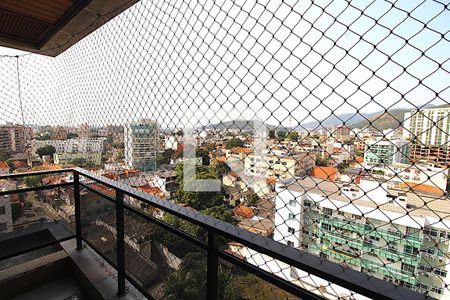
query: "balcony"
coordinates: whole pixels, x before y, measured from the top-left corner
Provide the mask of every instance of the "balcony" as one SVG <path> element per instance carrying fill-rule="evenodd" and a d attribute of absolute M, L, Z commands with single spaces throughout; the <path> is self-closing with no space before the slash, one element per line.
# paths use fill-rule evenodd
<path fill-rule="evenodd" d="M 35 252 L 56 245 L 60 251 L 50 255 L 63 255 L 67 252 L 82 255 L 91 251 L 100 257 L 117 272 L 116 283 L 117 295 L 122 296 L 127 293 L 127 286 L 133 287 L 148 298 L 158 298 L 158 293 L 151 289 L 156 277 L 165 272 L 178 269 L 177 263 L 164 264 L 142 244 L 138 245 L 131 240 L 134 233 L 143 241 L 149 237 L 145 233 L 153 232 L 152 241 L 156 242 L 159 238 L 158 234 L 168 234 L 183 241 L 180 245 L 196 248 L 203 255 L 206 285 L 191 288 L 203 289 L 206 299 L 222 299 L 224 290 L 219 284 L 224 284 L 221 273 L 226 269 L 234 270 L 238 268 L 289 295 L 305 299 L 321 299 L 320 294 L 297 285 L 274 273 L 266 271 L 250 263 L 224 248 L 223 239 L 231 240 L 288 265 L 325 279 L 359 294 L 372 298 L 395 299 L 426 299 L 427 297 L 415 292 L 369 276 L 272 240 L 215 219 L 169 201 L 157 198 L 80 168 L 1 175 L 0 180 L 21 179 L 46 175 L 64 174 L 73 180 L 66 182 L 1 191 L 0 196 L 55 191 L 57 195 L 63 191 L 73 190 L 72 199 L 64 199 L 73 204 L 73 210 L 66 219 L 45 220 L 29 225 L 25 228 L 14 228 L 13 232 L 2 234 L 3 245 L 1 259 L 2 264 L 12 259 L 19 261 L 24 258 L 35 259 Z M 199 239 L 169 224 L 148 212 L 157 209 L 198 226 L 208 234 L 206 240 Z M 46 206 L 55 204 L 50 201 L 33 200 L 33 206 L 52 214 L 53 210 Z M 144 210 L 137 208 L 136 201 L 144 203 L 148 209 Z M 88 191 L 98 196 L 86 198 Z M 16 276 L 9 284 L 20 281 Z M 402 274 L 402 280 L 411 281 Z M 153 271 L 143 270 L 142 265 Z M 6 290 L 3 282 L 0 290 Z M 61 198 L 51 198 L 56 201 Z M 396 270 L 389 270 L 389 274 Z"/>

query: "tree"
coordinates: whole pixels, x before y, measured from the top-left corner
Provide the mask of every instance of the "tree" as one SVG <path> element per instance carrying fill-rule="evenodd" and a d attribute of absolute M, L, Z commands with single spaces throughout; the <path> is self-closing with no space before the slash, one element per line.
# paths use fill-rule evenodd
<path fill-rule="evenodd" d="M 270 139 L 275 139 L 276 135 L 275 137 L 275 131 L 273 130 L 269 130 L 269 134 L 268 135 Z"/>
<path fill-rule="evenodd" d="M 282 140 L 286 137 L 286 131 L 280 131 L 282 130 L 278 131 L 277 132 L 277 137 Z"/>
<path fill-rule="evenodd" d="M 214 175 L 215 177 L 219 179 L 223 179 L 224 176 L 230 173 L 231 169 L 225 162 L 219 161 L 214 161 L 210 166 L 211 171 Z"/>
<path fill-rule="evenodd" d="M 211 207 L 221 205 L 223 202 L 223 196 L 222 192 L 189 191 L 185 190 L 184 185 L 184 162 L 182 162 L 177 165 L 176 170 L 176 180 L 178 184 L 178 188 L 176 192 L 176 200 L 178 203 L 185 204 L 199 211 Z M 216 177 L 211 173 L 209 168 L 205 166 L 196 164 L 195 169 L 196 167 L 196 178 L 188 179 L 185 180 L 206 179 L 216 179 Z"/>
<path fill-rule="evenodd" d="M 207 282 L 207 266 L 205 254 L 198 252 L 192 252 L 185 256 L 181 264 L 179 269 L 171 273 L 166 279 L 164 283 L 163 288 L 166 298 L 170 300 L 172 299 L 176 300 L 180 299 L 189 300 L 206 299 L 206 291 L 205 287 Z M 232 274 L 229 270 L 220 265 L 219 270 L 218 295 L 219 299 L 225 299 L 229 300 L 240 299 L 239 291 L 236 287 L 237 285 L 236 280 L 237 276 Z"/>
<path fill-rule="evenodd" d="M 326 158 L 317 157 L 316 160 L 315 164 L 317 165 L 315 166 L 328 166 L 328 159 Z"/>
<path fill-rule="evenodd" d="M 37 175 L 33 176 L 28 176 L 23 178 L 23 182 L 24 182 L 26 186 L 31 187 L 39 186 L 42 182 L 42 179 L 46 176 L 42 175 Z"/>
<path fill-rule="evenodd" d="M 48 133 L 43 133 L 45 134 L 40 134 L 36 136 L 35 135 L 35 140 L 47 140 L 51 139 L 51 135 Z"/>
<path fill-rule="evenodd" d="M 225 148 L 229 149 L 237 147 L 243 147 L 244 145 L 244 141 L 241 140 L 241 139 L 234 137 L 230 139 L 226 142 Z"/>
<path fill-rule="evenodd" d="M 295 131 L 292 131 L 288 133 L 286 137 L 292 141 L 297 141 L 299 136 L 299 133 Z"/>
<path fill-rule="evenodd" d="M 156 159 L 157 165 L 171 164 L 170 163 L 170 161 L 173 156 L 174 156 L 175 152 L 173 149 L 167 149 L 163 152 L 157 155 Z"/>
<path fill-rule="evenodd" d="M 250 206 L 257 206 L 258 202 L 260 198 L 259 197 L 256 193 L 254 193 L 249 197 L 248 204 Z"/>
<path fill-rule="evenodd" d="M 41 147 L 36 150 L 36 152 L 41 158 L 46 155 L 53 156 L 53 155 L 56 151 L 55 147 L 51 145 L 46 145 L 42 147 Z"/>
<path fill-rule="evenodd" d="M 78 137 L 78 134 L 76 133 L 69 132 L 67 135 L 67 139 L 73 139 Z"/>
<path fill-rule="evenodd" d="M 202 161 L 202 164 L 206 166 L 210 165 L 210 161 L 209 152 L 207 149 L 203 148 L 197 148 L 196 151 L 196 157 L 201 157 Z"/>
<path fill-rule="evenodd" d="M 0 152 L 0 161 L 5 161 L 9 159 L 10 158 L 10 154 L 5 152 Z"/>

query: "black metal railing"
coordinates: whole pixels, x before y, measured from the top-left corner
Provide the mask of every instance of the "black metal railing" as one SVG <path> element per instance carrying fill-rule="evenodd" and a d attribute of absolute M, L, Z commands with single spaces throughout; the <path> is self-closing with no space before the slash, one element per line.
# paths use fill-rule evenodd
<path fill-rule="evenodd" d="M 169 201 L 161 199 L 128 186 L 79 168 L 0 175 L 0 179 L 14 179 L 30 176 L 67 173 L 73 174 L 74 180 L 66 183 L 54 184 L 4 191 L 0 191 L 0 196 L 11 194 L 52 189 L 73 186 L 75 211 L 75 234 L 30 248 L 18 251 L 6 256 L 1 256 L 0 261 L 24 253 L 75 238 L 77 249 L 81 250 L 83 242 L 87 244 L 102 257 L 117 269 L 118 296 L 124 295 L 126 291 L 125 284 L 126 280 L 133 284 L 136 288 L 148 296 L 147 292 L 130 276 L 126 274 L 125 252 L 124 213 L 132 213 L 150 222 L 206 251 L 207 255 L 207 299 L 217 299 L 219 268 L 219 259 L 244 270 L 290 293 L 303 299 L 323 299 L 319 294 L 305 289 L 276 275 L 250 263 L 219 248 L 218 243 L 219 238 L 226 238 L 241 244 L 260 253 L 321 278 L 361 295 L 377 299 L 431 299 L 431 298 L 406 288 L 376 278 L 283 244 L 266 237 L 261 236 Z M 105 256 L 82 235 L 82 226 L 80 192 L 81 188 L 91 191 L 110 201 L 115 206 L 117 254 L 115 263 Z M 124 202 L 124 196 L 128 196 L 201 227 L 207 231 L 207 242 L 199 239 L 171 225 Z M 108 195 L 92 187 L 90 183 L 97 183 L 115 191 L 114 196 Z"/>

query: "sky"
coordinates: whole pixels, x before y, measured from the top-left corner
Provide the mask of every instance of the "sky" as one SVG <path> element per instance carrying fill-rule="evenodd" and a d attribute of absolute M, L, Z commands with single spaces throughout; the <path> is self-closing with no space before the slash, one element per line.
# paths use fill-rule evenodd
<path fill-rule="evenodd" d="M 260 119 L 272 125 L 295 126 L 305 121 L 322 120 L 333 114 L 372 112 L 399 107 L 409 107 L 450 102 L 450 14 L 448 1 L 377 0 L 371 1 L 276 1 L 149 1 L 143 0 L 56 58 L 25 54 L 19 58 L 20 82 L 25 124 L 74 125 L 86 123 L 93 125 L 124 124 L 142 118 L 154 119 L 164 127 L 196 126 L 236 119 Z M 0 121 L 21 121 L 15 58 L 0 57 L 0 103 L 5 112 Z M 1 48 L 0 55 L 16 55 Z"/>

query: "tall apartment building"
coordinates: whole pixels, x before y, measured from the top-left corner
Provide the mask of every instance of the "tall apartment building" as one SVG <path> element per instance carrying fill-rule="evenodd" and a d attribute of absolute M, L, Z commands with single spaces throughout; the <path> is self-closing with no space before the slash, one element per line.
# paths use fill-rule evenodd
<path fill-rule="evenodd" d="M 379 138 L 377 139 L 371 139 L 366 141 L 366 145 L 364 155 L 364 164 L 369 168 L 376 167 L 380 167 L 396 163 L 407 163 L 408 152 L 409 150 L 405 141 L 399 139 L 395 140 L 390 140 Z"/>
<path fill-rule="evenodd" d="M 12 153 L 16 153 L 25 152 L 28 148 L 33 136 L 33 132 L 31 128 L 23 125 L 8 124 L 0 126 L 0 152 Z"/>
<path fill-rule="evenodd" d="M 429 108 L 417 110 L 413 110 L 409 113 L 405 113 L 403 126 L 405 129 L 403 132 L 403 138 L 406 139 L 417 140 L 418 144 L 439 146 L 444 145 L 450 142 L 450 138 L 448 134 L 450 130 L 450 124 L 449 119 L 450 107 L 443 108 Z"/>
<path fill-rule="evenodd" d="M 446 286 L 450 279 L 449 249 L 450 229 L 450 202 L 445 198 L 436 198 L 393 190 L 388 187 L 388 182 L 379 182 L 372 179 L 363 178 L 359 185 L 351 184 L 339 184 L 312 177 L 307 177 L 301 180 L 277 185 L 274 240 L 293 247 L 299 248 L 356 270 L 413 289 L 439 299 L 449 299 L 450 293 Z M 280 265 L 275 260 L 267 269 L 280 270 L 278 276 L 284 276 L 295 283 L 299 280 L 310 280 L 309 274 L 292 267 Z M 317 285 L 329 286 L 327 282 L 317 278 L 312 278 Z M 253 253 L 255 260 L 262 259 Z"/>
<path fill-rule="evenodd" d="M 147 171 L 152 171 L 156 170 L 156 157 L 158 153 L 159 145 L 159 130 L 157 122 L 146 119 L 137 122 L 131 123 L 126 126 L 124 135 L 125 153 L 125 162 L 128 167 L 146 172 Z"/>
<path fill-rule="evenodd" d="M 445 164 L 450 164 L 450 157 L 448 149 L 448 144 L 450 141 L 449 130 L 450 132 L 450 124 L 449 119 L 450 107 L 443 107 L 441 108 L 431 108 L 415 110 L 405 114 L 403 126 L 403 138 L 412 142 L 410 149 L 410 157 L 412 161 L 434 162 Z"/>

